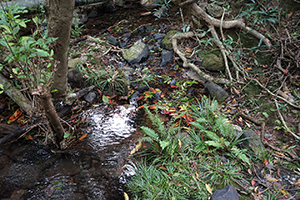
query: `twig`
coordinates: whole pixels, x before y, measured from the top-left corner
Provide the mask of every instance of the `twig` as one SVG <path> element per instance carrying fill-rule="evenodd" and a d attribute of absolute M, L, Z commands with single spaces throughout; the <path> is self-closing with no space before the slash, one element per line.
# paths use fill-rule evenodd
<path fill-rule="evenodd" d="M 300 109 L 300 107 L 296 105 L 293 104 L 284 98 L 277 95 L 273 93 L 264 86 L 256 79 L 254 78 L 255 79 L 251 79 L 253 80 L 261 87 L 271 95 L 284 101 L 290 105 L 291 106 L 297 109 Z"/>
<path fill-rule="evenodd" d="M 278 104 L 276 98 L 275 101 L 274 99 L 275 103 L 279 116 L 281 120 L 281 121 L 288 132 L 292 134 L 296 139 L 300 140 L 300 137 L 290 130 L 288 126 L 286 124 L 285 120 L 284 120 L 282 115 L 279 110 Z"/>
<path fill-rule="evenodd" d="M 279 152 L 283 152 L 289 154 L 292 158 L 292 159 L 300 161 L 300 158 L 296 155 L 289 151 L 280 149 L 276 147 L 275 147 L 272 145 L 266 142 L 264 142 L 264 144 L 275 150 Z"/>

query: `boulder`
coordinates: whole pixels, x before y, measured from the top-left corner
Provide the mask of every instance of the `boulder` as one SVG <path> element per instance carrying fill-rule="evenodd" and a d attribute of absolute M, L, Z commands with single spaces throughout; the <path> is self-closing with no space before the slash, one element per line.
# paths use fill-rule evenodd
<path fill-rule="evenodd" d="M 139 41 L 135 42 L 133 46 L 128 49 L 125 50 L 123 56 L 127 61 L 131 64 L 139 63 L 143 58 L 147 58 L 149 54 L 149 50 L 148 45 L 147 45 L 141 41 L 143 40 L 137 40 Z"/>
<path fill-rule="evenodd" d="M 225 69 L 225 68 L 224 64 L 223 59 L 222 59 L 216 55 L 212 53 L 205 55 L 203 59 L 202 66 L 206 69 L 210 71 L 224 71 Z"/>
<path fill-rule="evenodd" d="M 224 188 L 219 190 L 216 190 L 213 194 L 211 198 L 211 200 L 239 200 L 239 196 L 236 190 L 233 186 L 229 185 Z"/>
<path fill-rule="evenodd" d="M 214 97 L 218 102 L 222 103 L 228 96 L 228 94 L 223 88 L 216 84 L 212 82 L 208 81 L 205 84 L 205 89 L 213 99 Z"/>

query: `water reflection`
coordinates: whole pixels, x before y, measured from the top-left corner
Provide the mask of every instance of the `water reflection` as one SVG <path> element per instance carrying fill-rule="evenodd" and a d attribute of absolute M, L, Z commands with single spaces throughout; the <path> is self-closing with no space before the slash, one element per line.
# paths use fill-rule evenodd
<path fill-rule="evenodd" d="M 136 128 L 134 127 L 134 123 L 133 119 L 135 115 L 136 107 L 131 105 L 125 106 L 119 106 L 115 109 L 108 112 L 106 112 L 101 108 L 96 108 L 93 112 L 89 114 L 90 128 L 89 132 L 90 138 L 89 145 L 96 151 L 104 150 L 102 149 L 106 146 L 118 144 L 124 139 L 130 137 L 132 133 L 136 131 Z"/>

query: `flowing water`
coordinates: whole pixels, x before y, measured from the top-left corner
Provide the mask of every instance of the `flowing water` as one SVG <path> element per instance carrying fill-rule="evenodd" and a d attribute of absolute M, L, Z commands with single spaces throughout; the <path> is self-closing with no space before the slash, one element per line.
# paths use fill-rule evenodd
<path fill-rule="evenodd" d="M 128 159 L 129 153 L 134 147 L 140 135 L 136 134 L 137 125 L 136 106 L 132 105 L 123 105 L 113 109 L 109 108 L 99 107 L 89 110 L 86 114 L 88 121 L 86 131 L 89 135 L 84 139 L 77 142 L 66 150 L 53 152 L 48 146 L 39 145 L 33 141 L 20 140 L 10 145 L 6 146 L 0 147 L 0 198 L 29 199 L 101 199 L 105 200 L 124 199 L 124 187 L 127 177 L 134 175 L 134 164 Z"/>

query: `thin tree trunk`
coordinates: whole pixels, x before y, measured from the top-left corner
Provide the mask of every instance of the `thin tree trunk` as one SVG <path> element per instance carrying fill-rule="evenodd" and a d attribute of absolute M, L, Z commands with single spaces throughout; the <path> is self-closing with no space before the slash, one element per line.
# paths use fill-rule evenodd
<path fill-rule="evenodd" d="M 55 108 L 51 99 L 51 94 L 48 88 L 44 86 L 42 86 L 39 90 L 40 94 L 39 95 L 40 99 L 40 103 L 44 110 L 47 118 L 53 131 L 54 136 L 56 140 L 56 142 L 60 147 L 60 143 L 63 139 L 64 133 L 65 133 L 63 127 L 57 114 Z"/>
<path fill-rule="evenodd" d="M 57 90 L 54 94 L 53 92 L 53 97 L 58 100 L 64 100 L 67 94 L 67 82 L 68 60 L 68 50 L 70 39 L 70 35 L 73 15 L 75 0 L 49 0 L 49 8 L 48 25 L 49 37 L 59 37 L 53 44 L 54 54 L 54 59 L 59 62 L 55 69 L 56 71 L 54 76 L 54 80 L 52 88 Z"/>

